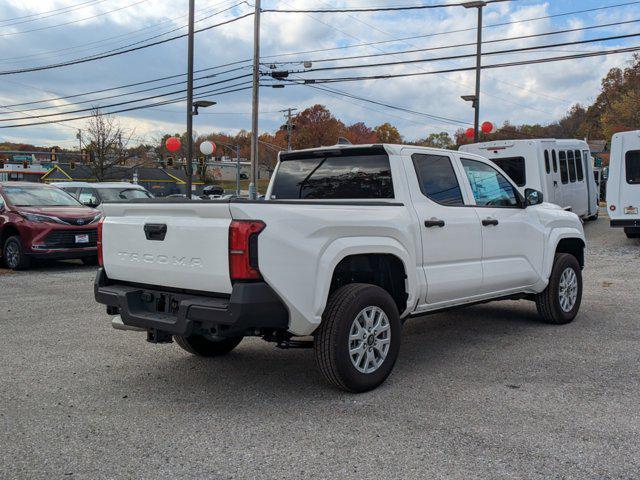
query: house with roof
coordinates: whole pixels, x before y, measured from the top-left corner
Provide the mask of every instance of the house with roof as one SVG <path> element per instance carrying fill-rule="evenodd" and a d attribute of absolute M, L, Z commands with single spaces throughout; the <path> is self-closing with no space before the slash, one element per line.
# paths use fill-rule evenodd
<path fill-rule="evenodd" d="M 115 182 L 119 181 L 136 183 L 143 186 L 155 196 L 161 197 L 173 194 L 186 194 L 186 175 L 182 169 L 164 168 L 141 166 L 130 167 L 124 166 L 113 166 L 106 171 L 103 181 Z M 98 182 L 93 169 L 87 164 L 75 163 L 72 169 L 70 163 L 60 163 L 55 165 L 43 175 L 41 181 L 46 183 L 75 181 L 88 182 Z M 194 193 L 199 194 L 205 185 L 198 176 L 193 176 Z"/>

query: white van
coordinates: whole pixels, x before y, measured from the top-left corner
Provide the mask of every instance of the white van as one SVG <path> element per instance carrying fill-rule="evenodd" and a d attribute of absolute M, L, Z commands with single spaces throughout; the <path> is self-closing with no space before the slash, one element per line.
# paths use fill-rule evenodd
<path fill-rule="evenodd" d="M 598 191 L 593 172 L 593 162 L 588 144 L 581 140 L 529 139 L 527 140 L 506 140 L 464 145 L 460 147 L 460 151 L 477 154 L 490 159 L 509 175 L 523 193 L 525 188 L 532 188 L 542 192 L 545 201 L 556 204 L 575 213 L 580 217 L 595 220 L 598 214 Z"/>
<path fill-rule="evenodd" d="M 611 227 L 623 227 L 628 238 L 640 238 L 640 217 L 639 213 L 640 203 L 640 130 L 614 134 L 611 143 L 611 152 L 607 185 L 607 201 Z"/>

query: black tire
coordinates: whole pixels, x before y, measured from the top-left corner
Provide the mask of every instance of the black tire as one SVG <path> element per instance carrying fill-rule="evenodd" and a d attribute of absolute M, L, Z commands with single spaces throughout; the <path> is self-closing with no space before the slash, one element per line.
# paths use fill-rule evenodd
<path fill-rule="evenodd" d="M 234 337 L 216 341 L 208 339 L 203 336 L 194 334 L 187 337 L 179 336 L 174 336 L 173 338 L 178 345 L 186 351 L 194 355 L 206 357 L 215 357 L 227 354 L 233 350 L 242 341 L 243 337 Z"/>
<path fill-rule="evenodd" d="M 575 319 L 580 307 L 583 287 L 582 280 L 581 269 L 577 259 L 572 255 L 564 253 L 555 254 L 554 263 L 548 285 L 544 291 L 537 295 L 535 300 L 538 313 L 545 323 L 560 325 L 569 323 Z M 571 309 L 567 310 L 562 308 L 560 298 L 560 284 L 563 273 L 568 269 L 572 269 L 575 275 L 577 283 L 576 300 Z"/>
<path fill-rule="evenodd" d="M 19 236 L 12 236 L 7 239 L 4 245 L 3 252 L 4 263 L 9 269 L 16 270 L 24 270 L 29 268 L 31 264 L 31 260 L 24 252 Z"/>
<path fill-rule="evenodd" d="M 384 382 L 391 372 L 399 353 L 401 337 L 401 324 L 397 307 L 391 296 L 380 287 L 368 284 L 350 284 L 340 288 L 331 295 L 324 312 L 321 325 L 314 335 L 314 349 L 316 362 L 324 378 L 335 387 L 350 392 L 363 392 L 374 389 Z M 351 329 L 356 318 L 368 307 L 377 307 L 384 312 L 388 320 L 389 344 L 386 355 L 379 366 L 370 373 L 365 373 L 357 369 L 349 354 Z M 369 351 L 376 357 L 383 358 L 378 352 L 369 347 Z M 363 355 L 367 355 L 364 337 L 360 344 L 363 348 Z M 377 333 L 372 342 L 379 340 Z M 370 365 L 367 357 L 366 366 Z"/>
<path fill-rule="evenodd" d="M 92 256 L 90 257 L 83 257 L 81 260 L 84 265 L 89 266 L 94 266 L 98 265 L 98 257 L 96 256 Z"/>
<path fill-rule="evenodd" d="M 636 239 L 640 238 L 640 228 L 630 227 L 626 227 L 628 228 L 624 228 L 624 231 L 628 239 Z"/>
<path fill-rule="evenodd" d="M 588 221 L 594 221 L 598 220 L 599 216 L 599 214 L 597 211 L 595 214 L 588 217 L 587 218 Z"/>

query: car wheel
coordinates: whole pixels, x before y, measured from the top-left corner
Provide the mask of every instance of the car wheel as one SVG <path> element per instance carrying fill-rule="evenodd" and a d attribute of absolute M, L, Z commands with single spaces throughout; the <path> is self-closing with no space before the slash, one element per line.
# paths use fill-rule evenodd
<path fill-rule="evenodd" d="M 401 324 L 397 307 L 391 296 L 380 287 L 367 284 L 350 284 L 340 288 L 331 295 L 324 312 L 321 324 L 314 336 L 314 349 L 316 362 L 324 378 L 335 387 L 351 392 L 363 392 L 374 389 L 384 382 L 391 372 L 399 353 L 401 336 Z"/>
<path fill-rule="evenodd" d="M 636 239 L 640 238 L 640 229 L 638 228 L 624 228 L 624 231 L 628 239 Z"/>
<path fill-rule="evenodd" d="M 90 257 L 83 257 L 81 260 L 84 265 L 90 266 L 94 266 L 98 265 L 98 257 L 96 256 L 92 256 Z"/>
<path fill-rule="evenodd" d="M 560 253 L 555 255 L 554 263 L 548 286 L 544 291 L 537 295 L 535 300 L 538 312 L 544 322 L 551 324 L 565 324 L 571 322 L 576 316 L 580 307 L 582 294 L 582 279 L 580 266 L 576 258 L 570 254 Z"/>
<path fill-rule="evenodd" d="M 3 254 L 5 265 L 12 270 L 23 270 L 29 268 L 31 262 L 29 257 L 25 255 L 24 250 L 21 244 L 20 239 L 17 235 L 12 237 L 8 238 L 4 245 Z"/>
<path fill-rule="evenodd" d="M 178 345 L 186 351 L 194 355 L 206 357 L 214 357 L 224 355 L 232 351 L 242 341 L 243 337 L 233 337 L 220 340 L 212 340 L 200 335 L 193 334 L 189 336 L 174 336 L 173 338 Z"/>

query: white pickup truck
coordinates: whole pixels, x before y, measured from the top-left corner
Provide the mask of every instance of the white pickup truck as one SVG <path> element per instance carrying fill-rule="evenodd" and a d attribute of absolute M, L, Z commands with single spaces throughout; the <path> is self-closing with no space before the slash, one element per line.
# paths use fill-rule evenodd
<path fill-rule="evenodd" d="M 313 346 L 320 371 L 333 386 L 357 393 L 375 388 L 389 376 L 399 352 L 402 322 L 408 318 L 463 305 L 502 299 L 535 300 L 542 321 L 558 325 L 573 321 L 581 303 L 585 240 L 581 222 L 575 214 L 542 201 L 542 193 L 527 188 L 523 196 L 507 176 L 487 159 L 473 154 L 418 147 L 386 145 L 337 146 L 281 153 L 264 201 L 238 199 L 216 200 L 152 199 L 105 205 L 105 217 L 99 227 L 100 268 L 95 283 L 95 299 L 106 306 L 115 328 L 146 331 L 148 341 L 159 343 L 175 341 L 185 350 L 205 357 L 229 353 L 246 336 L 258 336 L 284 347 Z"/>

